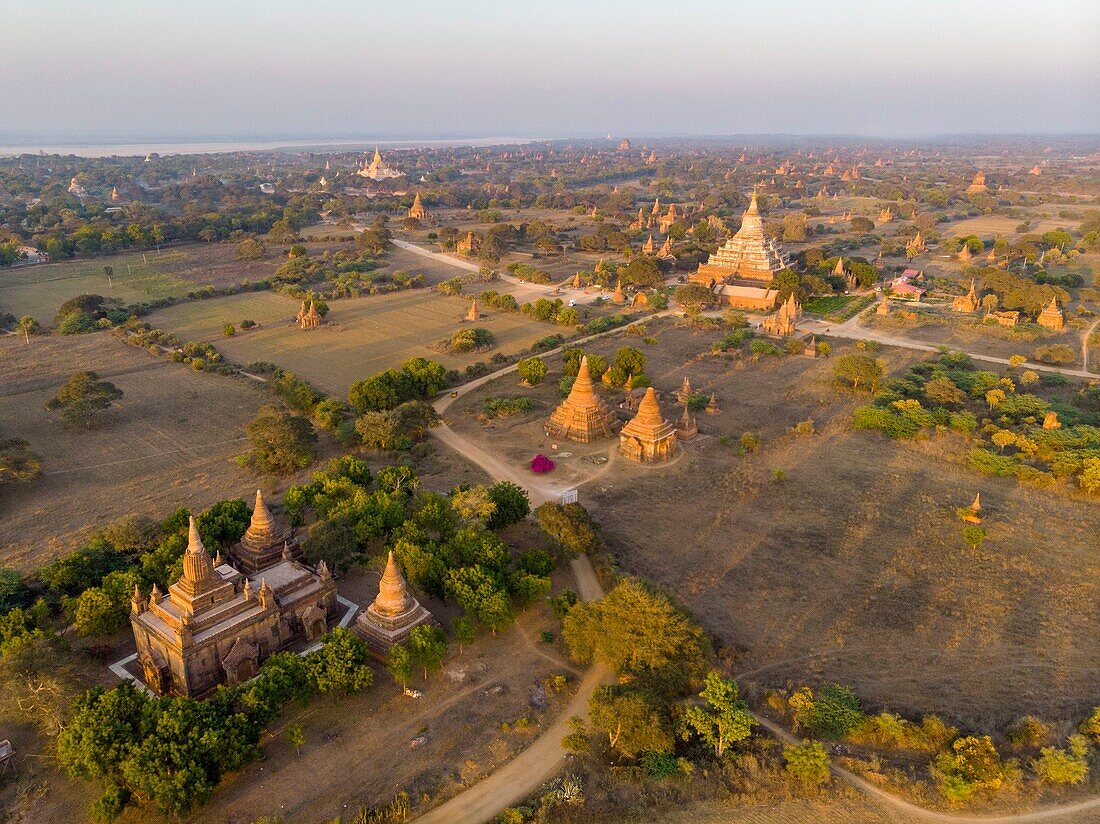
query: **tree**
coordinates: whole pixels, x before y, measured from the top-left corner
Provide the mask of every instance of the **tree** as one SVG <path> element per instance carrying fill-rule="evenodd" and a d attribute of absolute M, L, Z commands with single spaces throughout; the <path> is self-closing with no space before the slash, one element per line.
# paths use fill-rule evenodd
<path fill-rule="evenodd" d="M 1082 783 L 1088 774 L 1089 766 L 1087 755 L 1088 751 L 1088 743 L 1084 736 L 1077 734 L 1070 736 L 1068 749 L 1045 747 L 1041 749 L 1040 756 L 1032 761 L 1032 767 L 1037 777 L 1045 783 L 1055 785 L 1074 785 Z"/>
<path fill-rule="evenodd" d="M 312 527 L 307 538 L 302 547 L 304 558 L 314 566 L 323 560 L 331 569 L 343 571 L 349 569 L 359 554 L 359 545 L 356 537 L 354 521 L 349 516 L 341 515 L 330 519 L 320 521 Z"/>
<path fill-rule="evenodd" d="M 455 488 L 451 494 L 451 504 L 455 513 L 467 526 L 484 527 L 496 512 L 496 505 L 488 488 L 483 485 L 476 485 L 467 489 Z"/>
<path fill-rule="evenodd" d="M 875 226 L 872 220 L 862 216 L 855 216 L 850 221 L 850 226 L 854 232 L 865 233 L 873 231 Z"/>
<path fill-rule="evenodd" d="M 462 648 L 473 643 L 475 636 L 475 627 L 473 621 L 464 615 L 453 618 L 451 624 L 451 629 L 454 640 L 459 646 L 461 655 Z"/>
<path fill-rule="evenodd" d="M 248 238 L 239 244 L 237 248 L 237 257 L 242 260 L 258 260 L 263 259 L 266 253 L 266 248 L 262 242 L 253 238 Z"/>
<path fill-rule="evenodd" d="M 967 801 L 975 792 L 999 789 L 1007 776 L 1001 759 L 989 736 L 967 736 L 955 740 L 949 749 L 937 756 L 932 765 L 932 773 L 938 784 L 942 795 L 949 800 L 959 802 Z"/>
<path fill-rule="evenodd" d="M 644 752 L 668 753 L 673 751 L 674 742 L 667 717 L 661 702 L 648 692 L 617 685 L 615 686 L 598 686 L 589 700 L 590 721 L 595 728 L 606 733 L 611 747 L 630 759 Z"/>
<path fill-rule="evenodd" d="M 1010 430 L 999 430 L 992 435 L 991 439 L 995 445 L 997 445 L 1002 453 L 1005 447 L 1016 443 L 1017 439 L 1017 435 Z"/>
<path fill-rule="evenodd" d="M 400 644 L 395 644 L 390 650 L 387 658 L 386 667 L 396 683 L 401 686 L 403 692 L 406 688 L 412 674 L 413 662 L 412 654 L 407 646 Z"/>
<path fill-rule="evenodd" d="M 16 331 L 24 334 L 26 343 L 29 345 L 29 336 L 36 335 L 41 331 L 41 327 L 33 317 L 27 315 L 20 318 L 16 326 Z"/>
<path fill-rule="evenodd" d="M 1004 390 L 998 389 L 993 389 L 985 392 L 985 398 L 989 409 L 992 410 L 996 408 L 999 404 L 1003 403 L 1006 397 Z"/>
<path fill-rule="evenodd" d="M 721 758 L 729 745 L 748 738 L 755 722 L 745 703 L 738 698 L 738 686 L 735 681 L 722 678 L 717 672 L 711 671 L 706 677 L 704 689 L 699 694 L 707 703 L 703 706 L 688 706 L 684 712 L 682 723 L 682 736 L 686 740 L 695 734 L 714 748 L 716 757 Z"/>
<path fill-rule="evenodd" d="M 253 420 L 245 426 L 252 448 L 248 458 L 249 462 L 262 472 L 274 474 L 288 474 L 310 465 L 314 461 L 317 436 L 309 420 L 272 406 L 264 406 Z"/>
<path fill-rule="evenodd" d="M 517 371 L 522 380 L 530 386 L 535 386 L 541 383 L 547 375 L 548 369 L 544 361 L 538 357 L 533 357 L 522 360 L 517 363 Z"/>
<path fill-rule="evenodd" d="M 562 505 L 550 502 L 541 505 L 535 512 L 537 520 L 544 532 L 570 551 L 577 554 L 585 554 L 596 550 L 600 546 L 594 523 L 583 505 L 576 503 Z"/>
<path fill-rule="evenodd" d="M 439 627 L 429 624 L 423 624 L 412 629 L 409 636 L 408 645 L 413 660 L 423 671 L 425 681 L 429 672 L 440 667 L 447 650 L 447 641 L 443 632 Z"/>
<path fill-rule="evenodd" d="M 624 578 L 601 601 L 576 604 L 564 618 L 562 634 L 573 658 L 580 663 L 600 662 L 617 672 L 674 671 L 678 678 L 690 678 L 700 675 L 705 660 L 702 630 L 665 596 L 654 591 L 637 579 Z"/>
<path fill-rule="evenodd" d="M 30 451 L 28 443 L 21 439 L 0 437 L 0 485 L 29 480 L 37 476 L 41 469 L 41 462 L 38 456 Z"/>
<path fill-rule="evenodd" d="M 966 393 L 948 378 L 941 376 L 928 381 L 924 386 L 924 394 L 930 401 L 945 406 L 957 406 L 966 402 Z"/>
<path fill-rule="evenodd" d="M 849 354 L 836 359 L 834 363 L 834 374 L 838 381 L 844 385 L 848 385 L 856 391 L 863 387 L 873 392 L 886 372 L 881 362 L 869 356 L 861 354 Z"/>
<path fill-rule="evenodd" d="M 636 285 L 647 288 L 654 288 L 659 286 L 664 282 L 660 267 L 654 258 L 647 256 L 640 256 L 633 259 L 628 265 L 619 267 L 618 273 L 624 285 Z"/>
<path fill-rule="evenodd" d="M 71 424 L 81 424 L 87 427 L 96 413 L 110 408 L 114 402 L 123 396 L 123 392 L 110 382 L 100 380 L 94 371 L 77 372 L 63 385 L 57 395 L 45 404 L 48 410 L 59 411 L 64 419 Z"/>
<path fill-rule="evenodd" d="M 782 240 L 786 242 L 801 242 L 806 239 L 807 231 L 807 218 L 804 212 L 791 212 L 783 216 L 782 223 Z"/>
<path fill-rule="evenodd" d="M 795 725 L 807 728 L 817 736 L 834 739 L 842 738 L 862 723 L 864 718 L 858 698 L 850 688 L 835 684 L 831 684 L 823 687 L 816 695 L 806 687 L 791 698 L 791 704 L 795 711 Z"/>
<path fill-rule="evenodd" d="M 690 314 L 696 314 L 704 309 L 711 308 L 715 303 L 715 298 L 712 292 L 702 284 L 690 283 L 677 287 L 674 300 Z"/>
<path fill-rule="evenodd" d="M 307 656 L 311 680 L 318 692 L 324 693 L 341 690 L 347 693 L 355 693 L 371 685 L 373 681 L 373 672 L 370 666 L 370 653 L 365 643 L 344 627 L 337 627 L 323 637 L 321 648 Z"/>
<path fill-rule="evenodd" d="M 785 770 L 789 776 L 800 783 L 807 789 L 811 789 L 825 783 L 829 780 L 829 759 L 821 742 L 804 741 L 799 745 L 788 745 L 784 747 L 783 754 L 785 762 Z"/>
<path fill-rule="evenodd" d="M 490 517 L 487 526 L 496 531 L 526 518 L 530 512 L 530 504 L 528 493 L 523 488 L 516 484 L 508 481 L 501 481 L 489 487 L 489 494 L 496 507 L 495 511 Z"/>
<path fill-rule="evenodd" d="M 296 755 L 300 757 L 300 751 L 305 742 L 305 736 L 301 726 L 297 724 L 289 724 L 284 731 L 288 746 L 295 748 Z"/>

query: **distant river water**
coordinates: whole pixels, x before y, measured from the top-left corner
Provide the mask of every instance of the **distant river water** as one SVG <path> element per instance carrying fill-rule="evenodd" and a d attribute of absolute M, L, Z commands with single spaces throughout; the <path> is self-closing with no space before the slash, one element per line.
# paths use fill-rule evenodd
<path fill-rule="evenodd" d="M 486 137 L 465 139 L 411 139 L 359 140 L 240 140 L 179 142 L 37 143 L 26 141 L 7 143 L 0 142 L 0 157 L 25 154 L 70 155 L 92 158 L 118 156 L 145 156 L 151 153 L 163 155 L 176 155 L 271 151 L 294 153 L 306 151 L 318 152 L 365 151 L 371 150 L 376 146 L 392 149 L 397 148 L 462 146 L 488 146 L 531 142 L 534 138 L 506 137 Z"/>

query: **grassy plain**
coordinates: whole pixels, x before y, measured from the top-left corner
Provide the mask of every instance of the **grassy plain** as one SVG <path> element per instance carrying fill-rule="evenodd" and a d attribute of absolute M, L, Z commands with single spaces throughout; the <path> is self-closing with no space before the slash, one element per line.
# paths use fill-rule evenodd
<path fill-rule="evenodd" d="M 0 336 L 0 417 L 4 437 L 22 437 L 42 459 L 42 474 L 30 482 L 6 487 L 0 494 L 0 562 L 31 570 L 58 556 L 89 532 L 129 513 L 161 518 L 180 506 L 203 507 L 226 497 L 247 497 L 257 479 L 230 460 L 246 448 L 243 428 L 266 398 L 262 390 L 241 379 L 198 373 L 124 344 L 106 332 L 79 336 L 33 338 L 28 346 L 17 336 Z M 125 392 L 120 401 L 89 429 L 74 429 L 65 424 L 44 406 L 73 372 L 90 369 Z"/>
<path fill-rule="evenodd" d="M 850 429 L 851 411 L 867 397 L 854 397 L 831 386 L 832 358 L 766 357 L 758 362 L 706 354 L 719 333 L 684 330 L 656 321 L 650 327 L 659 344 L 641 348 L 651 358 L 646 370 L 663 395 L 665 417 L 680 416 L 670 397 L 686 374 L 698 391 L 717 393 L 721 414 L 699 417 L 700 437 L 686 446 L 682 457 L 666 467 L 638 466 L 616 457 L 616 441 L 562 445 L 558 471 L 570 472 L 583 455 L 599 452 L 612 458 L 580 495 L 601 522 L 611 553 L 624 571 L 645 576 L 669 588 L 731 652 L 733 669 L 745 683 L 779 688 L 792 683 L 834 681 L 852 685 L 868 705 L 908 713 L 937 712 L 969 728 L 1000 726 L 1029 711 L 1053 720 L 1080 717 L 1100 692 L 1100 651 L 1092 641 L 1100 631 L 1100 565 L 1092 549 L 1100 524 L 1096 503 L 1066 489 L 1039 490 L 974 473 L 961 462 L 968 444 L 952 434 L 902 444 Z M 519 393 L 512 375 L 484 386 L 448 410 L 450 418 L 494 451 L 517 461 L 549 446 L 540 427 L 557 394 L 555 366 L 544 384 L 530 392 L 542 404 L 535 414 L 483 424 L 475 419 L 486 396 Z M 979 550 L 967 546 L 954 508 L 968 504 L 979 489 L 988 512 L 988 539 Z M 883 350 L 891 370 L 913 361 L 915 353 Z M 743 432 L 754 432 L 763 446 L 743 455 L 737 445 Z M 592 349 L 606 355 L 637 337 L 599 341 Z M 795 423 L 813 420 L 814 435 L 794 434 Z M 852 345 L 834 340 L 834 358 Z"/>
<path fill-rule="evenodd" d="M 464 298 L 443 296 L 427 288 L 330 302 L 327 323 L 316 330 L 303 331 L 292 322 L 299 303 L 273 293 L 253 293 L 182 304 L 152 314 L 146 319 L 155 326 L 177 333 L 185 339 L 211 341 L 232 361 L 242 364 L 266 360 L 297 373 L 327 392 L 343 396 L 352 383 L 417 355 L 432 359 L 458 370 L 478 361 L 487 361 L 493 352 L 517 353 L 544 336 L 568 330 L 535 321 L 523 315 L 488 309 L 476 325 L 491 330 L 497 341 L 491 352 L 456 354 L 436 352 L 431 346 L 469 324 L 464 321 L 470 302 Z M 246 317 L 257 321 L 261 327 L 226 338 L 221 333 L 225 322 L 238 323 Z"/>
<path fill-rule="evenodd" d="M 51 324 L 57 309 L 64 301 L 81 294 L 98 294 L 127 304 L 183 295 L 202 286 L 224 287 L 248 280 L 257 281 L 270 277 L 285 260 L 272 245 L 263 261 L 243 261 L 237 259 L 236 244 L 225 243 L 203 244 L 195 243 L 166 248 L 160 252 L 130 253 L 86 260 L 76 260 L 0 269 L 0 312 L 9 312 L 17 316 L 29 314 L 45 325 Z M 308 244 L 310 252 L 318 252 L 332 244 Z M 105 265 L 113 267 L 112 286 L 104 273 Z"/>

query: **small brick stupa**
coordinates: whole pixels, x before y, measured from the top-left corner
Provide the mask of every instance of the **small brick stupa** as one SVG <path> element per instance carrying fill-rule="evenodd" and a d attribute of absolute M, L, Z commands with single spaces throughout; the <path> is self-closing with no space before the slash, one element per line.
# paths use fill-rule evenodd
<path fill-rule="evenodd" d="M 276 563 L 283 558 L 296 560 L 300 555 L 299 542 L 290 527 L 281 525 L 276 522 L 263 499 L 261 490 L 257 490 L 250 524 L 241 540 L 230 548 L 230 558 L 245 575 L 251 575 Z"/>
<path fill-rule="evenodd" d="M 391 550 L 388 556 L 387 564 L 379 583 L 379 593 L 371 605 L 358 616 L 352 630 L 365 641 L 373 653 L 382 658 L 386 657 L 393 646 L 406 642 L 412 629 L 423 624 L 438 624 L 436 620 L 416 599 L 409 591 L 408 586 Z"/>
<path fill-rule="evenodd" d="M 569 395 L 555 410 L 549 419 L 546 428 L 549 435 L 582 443 L 587 443 L 602 437 L 609 437 L 613 435 L 618 424 L 613 412 L 596 394 L 590 373 L 586 356 L 582 356 L 578 373 Z"/>
<path fill-rule="evenodd" d="M 676 437 L 675 430 L 671 423 L 664 419 L 653 388 L 648 387 L 640 404 L 636 416 L 625 425 L 620 433 L 620 453 L 626 458 L 641 463 L 656 463 L 669 460 L 674 454 L 676 446 Z"/>

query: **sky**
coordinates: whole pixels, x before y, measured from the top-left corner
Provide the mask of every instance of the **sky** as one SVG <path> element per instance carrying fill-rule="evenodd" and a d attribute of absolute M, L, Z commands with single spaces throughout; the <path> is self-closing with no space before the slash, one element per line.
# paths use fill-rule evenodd
<path fill-rule="evenodd" d="M 317 0 L 246 2 L 242 0 L 1 0 L 0 5 L 0 141 L 27 137 L 59 139 L 344 138 L 671 136 L 780 133 L 915 136 L 966 133 L 1100 133 L 1100 2 L 1096 0 L 802 0 L 666 0 L 662 2 L 606 0 Z"/>

